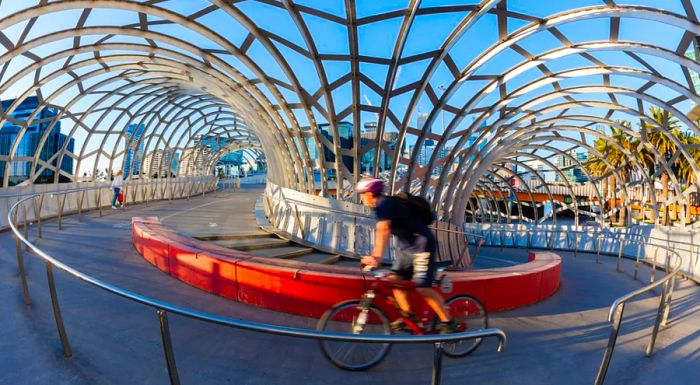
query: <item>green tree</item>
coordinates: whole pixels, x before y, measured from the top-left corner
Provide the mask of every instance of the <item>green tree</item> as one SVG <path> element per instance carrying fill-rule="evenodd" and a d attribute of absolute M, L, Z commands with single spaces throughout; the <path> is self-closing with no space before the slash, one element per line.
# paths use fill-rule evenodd
<path fill-rule="evenodd" d="M 630 169 L 634 162 L 622 149 L 633 155 L 637 145 L 636 140 L 620 128 L 611 128 L 611 140 L 609 141 L 603 138 L 599 138 L 594 141 L 594 149 L 603 156 L 600 158 L 594 154 L 589 152 L 588 159 L 584 166 L 590 173 L 599 177 L 604 177 L 604 190 L 603 195 L 607 198 L 609 191 L 611 196 L 609 201 L 610 219 L 612 224 L 617 221 L 618 216 L 615 212 L 617 204 L 617 178 L 613 171 L 616 171 L 620 177 L 624 189 L 630 172 Z M 626 209 L 625 194 L 621 194 L 621 202 L 623 207 L 619 215 L 619 220 L 622 225 L 626 225 L 627 220 Z M 612 142 L 618 144 L 613 146 Z"/>
<path fill-rule="evenodd" d="M 686 189 L 692 186 L 697 181 L 697 177 L 691 166 L 691 163 L 687 157 L 680 155 L 674 164 L 677 176 L 683 183 Z M 683 132 L 680 137 L 682 144 L 693 145 L 700 145 L 700 139 L 691 132 Z M 685 223 L 691 223 L 691 206 L 690 197 L 689 195 L 684 199 L 685 203 Z M 700 148 L 694 147 L 688 147 L 688 151 L 691 157 L 696 164 L 700 164 Z"/>
<path fill-rule="evenodd" d="M 662 156 L 667 162 L 671 159 L 677 148 L 670 135 L 675 135 L 677 137 L 681 137 L 680 128 L 680 123 L 678 119 L 672 116 L 669 112 L 657 107 L 651 106 L 650 111 L 651 117 L 659 126 L 653 126 L 643 121 L 640 125 L 641 130 L 646 134 L 647 140 Z M 651 175 L 655 175 L 657 170 L 661 171 L 662 197 L 661 199 L 663 207 L 661 211 L 661 225 L 668 225 L 668 210 L 666 205 L 669 199 L 669 175 L 667 171 L 660 166 L 661 159 L 657 159 L 653 156 L 645 156 L 645 165 L 649 170 Z M 672 134 L 669 134 L 661 130 L 664 129 Z"/>

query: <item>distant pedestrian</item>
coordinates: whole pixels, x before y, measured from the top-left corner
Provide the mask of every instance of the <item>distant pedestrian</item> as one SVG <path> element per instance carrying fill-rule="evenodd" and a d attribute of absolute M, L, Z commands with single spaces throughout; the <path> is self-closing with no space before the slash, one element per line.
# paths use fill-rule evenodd
<path fill-rule="evenodd" d="M 122 170 L 118 170 L 114 173 L 114 177 L 111 186 L 113 190 L 112 209 L 117 209 L 117 202 L 120 206 L 122 203 L 118 200 L 122 187 L 123 183 Z"/>

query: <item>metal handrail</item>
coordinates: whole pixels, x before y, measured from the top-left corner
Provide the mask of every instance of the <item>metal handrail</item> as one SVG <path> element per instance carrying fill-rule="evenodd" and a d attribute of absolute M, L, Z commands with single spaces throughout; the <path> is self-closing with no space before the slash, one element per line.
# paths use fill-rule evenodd
<path fill-rule="evenodd" d="M 78 198 L 77 205 L 78 220 L 82 221 L 83 201 L 87 192 L 92 191 L 97 191 L 98 193 L 93 209 L 98 210 L 101 217 L 103 213 L 102 197 L 98 191 L 105 189 L 111 189 L 110 184 L 100 184 L 68 189 L 57 189 L 40 192 L 28 192 L 20 194 L 10 195 L 4 195 L 0 194 L 0 198 L 16 198 L 21 199 L 27 196 L 40 196 L 39 203 L 34 205 L 35 213 L 35 219 L 38 224 L 39 238 L 42 238 L 42 219 L 41 212 L 45 196 L 57 198 L 57 204 L 55 216 L 58 218 L 58 224 L 59 230 L 62 229 L 62 220 L 67 194 L 82 193 L 83 195 Z M 201 189 L 202 194 L 206 195 L 206 182 L 202 179 L 210 179 L 214 182 L 218 182 L 217 178 L 206 176 L 200 177 L 188 177 L 183 180 L 168 179 L 165 183 L 158 180 L 141 180 L 125 183 L 123 186 L 125 193 L 125 200 L 123 204 L 125 209 L 128 198 L 127 193 L 129 188 L 144 189 L 148 186 L 189 184 L 194 185 L 196 182 Z M 222 189 L 233 187 L 235 189 L 236 185 L 224 180 Z M 140 202 L 144 203 L 150 200 L 146 198 L 145 193 Z M 192 188 L 190 188 L 186 196 L 189 200 Z M 3 226 L 1 230 L 6 230 L 9 228 Z M 169 199 L 172 199 L 172 190 Z M 59 201 L 58 197 L 64 197 Z M 45 218 L 51 218 L 54 216 L 48 216 Z"/>
<path fill-rule="evenodd" d="M 433 343 L 435 347 L 433 367 L 432 385 L 439 385 L 441 376 L 443 344 L 447 342 L 490 337 L 496 337 L 498 341 L 497 351 L 503 352 L 507 339 L 506 335 L 502 330 L 495 328 L 449 334 L 433 335 L 366 335 L 362 336 L 349 333 L 329 332 L 289 327 L 246 321 L 195 310 L 179 306 L 130 291 L 83 273 L 67 265 L 48 255 L 28 240 L 25 217 L 25 235 L 21 234 L 17 226 L 17 211 L 20 205 L 42 194 L 35 194 L 24 198 L 14 204 L 8 214 L 8 222 L 18 242 L 22 242 L 46 263 L 51 298 L 58 331 L 65 357 L 72 357 L 72 352 L 63 323 L 52 271 L 53 265 L 72 276 L 97 287 L 122 297 L 156 309 L 160 325 L 165 357 L 171 384 L 180 384 L 170 335 L 167 312 L 211 323 L 248 330 L 292 337 L 326 340 L 372 343 Z M 26 289 L 26 277 L 22 263 L 20 267 L 24 288 Z M 25 289 L 25 300 L 28 304 L 28 291 Z M 18 247 L 18 264 L 21 257 L 21 251 Z"/>
<path fill-rule="evenodd" d="M 672 295 L 676 277 L 682 266 L 682 257 L 674 250 L 668 247 L 648 242 L 649 237 L 639 234 L 633 235 L 641 240 L 621 240 L 618 255 L 617 271 L 620 271 L 620 260 L 622 256 L 622 248 L 623 242 L 648 246 L 653 246 L 666 251 L 668 272 L 662 279 L 656 280 L 654 274 L 657 267 L 655 254 L 652 266 L 652 271 L 649 284 L 639 289 L 621 296 L 614 301 L 609 310 L 607 321 L 613 324 L 607 346 L 604 352 L 602 361 L 595 379 L 594 385 L 602 385 L 604 381 L 616 343 L 624 312 L 624 307 L 628 301 L 663 285 L 659 305 L 650 340 L 645 351 L 645 356 L 649 357 L 652 354 L 660 326 L 665 326 L 670 310 Z M 594 236 L 597 243 L 597 264 L 601 252 L 600 239 L 612 233 L 603 231 L 599 232 L 593 232 L 573 230 L 566 230 L 567 236 L 571 233 L 576 234 L 576 250 L 578 250 L 578 238 L 579 234 Z M 560 229 L 536 229 L 536 231 L 547 233 L 560 233 L 564 231 Z M 640 247 L 638 247 L 635 269 L 635 280 L 637 276 L 637 267 L 640 262 Z M 528 247 L 530 247 L 530 233 L 531 229 L 527 229 Z M 548 248 L 554 247 L 551 239 L 547 241 Z M 674 262 L 670 262 L 670 256 L 674 256 Z"/>
<path fill-rule="evenodd" d="M 102 182 L 94 182 L 101 184 L 76 188 L 67 190 L 61 189 L 42 191 L 41 193 L 33 192 L 29 192 L 10 194 L 0 194 L 0 198 L 16 198 L 31 195 L 50 194 L 56 194 L 66 192 L 74 192 L 87 191 L 109 187 L 109 181 Z M 150 185 L 162 183 L 178 184 L 190 182 L 192 180 L 181 180 L 181 178 L 163 178 L 161 179 L 149 179 L 129 180 L 124 180 L 124 186 L 143 185 Z M 186 177 L 189 178 L 206 178 L 209 176 L 202 176 L 200 177 Z M 91 183 L 89 182 L 77 182 L 80 183 Z"/>
<path fill-rule="evenodd" d="M 339 210 L 331 207 L 328 207 L 298 200 L 290 197 L 285 197 L 284 200 L 293 202 L 294 204 L 323 210 L 327 212 L 343 214 L 349 214 L 348 211 Z M 428 226 L 429 229 L 439 231 L 459 234 L 463 235 L 470 236 L 477 238 L 484 238 L 483 236 L 465 232 L 457 230 L 446 229 L 442 229 L 432 226 Z M 353 216 L 373 220 L 377 219 L 373 215 L 369 214 L 361 213 L 357 212 L 350 213 Z M 267 196 L 271 199 L 279 200 L 276 198 Z"/>

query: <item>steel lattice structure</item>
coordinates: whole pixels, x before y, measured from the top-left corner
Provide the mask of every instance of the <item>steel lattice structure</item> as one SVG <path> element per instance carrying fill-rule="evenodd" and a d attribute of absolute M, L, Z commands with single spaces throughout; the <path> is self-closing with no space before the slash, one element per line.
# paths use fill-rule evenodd
<path fill-rule="evenodd" d="M 554 189 L 536 163 L 560 177 L 563 194 L 578 195 L 563 171 L 583 165 L 570 151 L 577 148 L 601 156 L 592 141 L 601 137 L 629 157 L 632 170 L 624 174 L 609 163 L 627 211 L 636 198 L 630 192 L 639 189 L 654 208 L 685 200 L 697 190 L 697 178 L 683 186 L 672 165 L 680 157 L 685 157 L 696 175 L 700 170 L 688 146 L 649 116 L 649 106 L 660 107 L 677 117 L 689 132 L 700 134 L 697 124 L 686 115 L 694 103 L 700 103 L 692 79 L 700 64 L 686 55 L 700 31 L 695 5 L 689 0 L 659 1 L 657 6 L 620 4 L 613 0 L 578 1 L 576 8 L 566 9 L 566 2 L 551 5 L 551 11 L 528 12 L 528 1 L 381 1 L 368 5 L 360 1 L 263 0 L 257 1 L 191 0 L 138 1 L 94 0 L 36 1 L 4 0 L 0 8 L 0 94 L 13 90 L 20 100 L 31 95 L 60 112 L 51 124 L 61 119 L 80 142 L 73 153 L 64 149 L 55 156 L 74 158 L 78 169 L 117 168 L 132 139 L 124 130 L 131 124 L 145 124 L 144 151 L 181 151 L 199 147 L 202 136 L 229 137 L 231 145 L 204 154 L 204 174 L 232 147 L 259 148 L 266 154 L 271 182 L 300 191 L 352 199 L 351 188 L 365 171 L 388 179 L 393 190 L 407 189 L 431 197 L 442 218 L 460 224 L 476 190 L 492 206 L 512 192 L 512 179 L 529 179 L 522 188 L 531 198 L 538 190 L 553 200 Z M 6 186 L 13 162 L 32 161 L 33 176 L 57 164 L 39 160 L 39 150 L 30 160 L 14 155 L 22 137 L 21 131 L 7 154 L 0 154 Z M 651 146 L 638 121 L 664 133 L 677 147 L 668 158 Z M 660 203 L 654 181 L 663 172 L 670 174 L 674 198 Z M 599 125 L 616 128 L 639 140 L 638 149 L 627 149 Z M 643 147 L 659 158 L 655 175 L 633 159 Z M 670 38 L 662 42 L 643 33 L 633 37 L 624 27 L 636 22 Z M 590 198 L 605 201 L 600 181 L 605 177 L 587 174 Z M 342 145 L 340 125 L 343 121 L 353 123 L 352 144 Z M 376 131 L 368 142 L 362 140 L 361 126 L 376 118 Z M 498 215 L 487 220 L 502 222 L 525 219 Z M 14 106 L 0 113 L 0 125 L 8 120 Z M 385 39 L 383 52 L 365 47 Z M 420 153 L 427 140 L 434 143 L 431 154 Z M 414 117 L 427 105 L 420 128 Z M 370 157 L 372 166 L 363 170 L 362 157 Z M 392 167 L 382 168 L 383 159 L 389 159 Z M 434 40 L 424 38 L 434 27 Z M 579 32 L 591 27 L 590 37 Z M 33 119 L 18 122 L 26 128 Z M 621 124 L 621 116 L 635 123 Z M 556 163 L 566 158 L 567 167 Z"/>

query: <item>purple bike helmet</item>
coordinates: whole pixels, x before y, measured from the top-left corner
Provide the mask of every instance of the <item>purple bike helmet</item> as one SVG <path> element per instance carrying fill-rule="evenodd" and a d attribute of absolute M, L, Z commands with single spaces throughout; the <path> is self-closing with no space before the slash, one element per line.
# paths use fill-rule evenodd
<path fill-rule="evenodd" d="M 356 190 L 359 193 L 369 192 L 374 193 L 382 193 L 384 190 L 384 181 L 381 179 L 369 177 L 370 178 L 364 178 L 357 183 Z"/>

